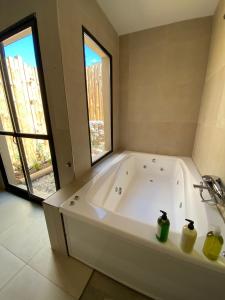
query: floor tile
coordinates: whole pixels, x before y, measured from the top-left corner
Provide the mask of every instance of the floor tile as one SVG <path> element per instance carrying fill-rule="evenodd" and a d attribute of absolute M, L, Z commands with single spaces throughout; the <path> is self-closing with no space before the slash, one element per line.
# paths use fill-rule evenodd
<path fill-rule="evenodd" d="M 76 299 L 79 299 L 92 273 L 92 269 L 78 261 L 74 259 L 69 257 L 65 257 L 54 253 L 50 248 L 45 248 L 40 250 L 38 254 L 33 257 L 33 258 L 29 263 L 29 265 L 40 273 L 45 276 L 51 281 L 63 289 L 71 295 Z"/>
<path fill-rule="evenodd" d="M 119 283 L 100 273 L 95 271 L 85 290 L 80 300 L 123 300 L 127 299 L 132 300 L 149 300 L 152 298 L 149 298 L 134 291 Z"/>
<path fill-rule="evenodd" d="M 32 269 L 28 266 L 27 266 L 13 278 L 0 292 L 0 300 L 59 300 L 72 300 L 73 298 L 69 295 L 63 291 L 44 277 Z"/>
<path fill-rule="evenodd" d="M 0 233 L 1 233 L 8 229 L 15 224 L 20 221 L 27 217 L 38 217 L 43 215 L 43 210 L 41 206 L 30 202 L 21 198 L 6 192 L 0 192 Z"/>
<path fill-rule="evenodd" d="M 0 247 L 0 289 L 21 269 L 22 269 L 25 264 L 22 261 L 12 254 L 7 250 L 1 246 Z"/>
<path fill-rule="evenodd" d="M 29 217 L 19 221 L 7 230 L 0 234 L 0 244 L 9 250 L 18 257 L 24 261 L 27 262 L 43 247 L 49 244 L 49 240 L 46 226 L 44 218 L 40 217 L 34 218 Z"/>

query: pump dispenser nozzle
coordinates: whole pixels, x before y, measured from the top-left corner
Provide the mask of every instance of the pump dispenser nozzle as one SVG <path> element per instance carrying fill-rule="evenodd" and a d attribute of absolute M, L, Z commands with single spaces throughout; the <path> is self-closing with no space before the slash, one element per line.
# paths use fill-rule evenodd
<path fill-rule="evenodd" d="M 162 218 L 163 220 L 167 220 L 167 212 L 166 212 L 162 210 L 159 211 L 162 213 Z"/>
<path fill-rule="evenodd" d="M 188 227 L 190 230 L 194 230 L 194 221 L 193 221 L 189 219 L 184 219 L 189 222 Z"/>

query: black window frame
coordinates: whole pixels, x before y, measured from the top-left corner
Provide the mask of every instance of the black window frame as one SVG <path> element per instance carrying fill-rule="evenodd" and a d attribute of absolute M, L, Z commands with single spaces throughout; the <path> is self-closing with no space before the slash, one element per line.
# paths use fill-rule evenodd
<path fill-rule="evenodd" d="M 50 117 L 45 84 L 43 67 L 42 62 L 40 46 L 36 14 L 33 13 L 10 26 L 0 32 L 0 43 L 4 40 L 30 27 L 32 31 L 33 43 L 37 68 L 39 82 L 42 101 L 47 133 L 45 134 L 39 134 L 16 132 L 14 128 L 13 132 L 1 131 L 1 135 L 10 136 L 17 138 L 32 138 L 39 139 L 48 140 L 54 174 L 55 181 L 56 191 L 60 189 L 60 183 L 57 163 L 54 143 L 51 125 L 51 121 Z M 31 201 L 41 203 L 44 199 L 41 198 L 24 190 L 22 190 L 13 185 L 9 184 L 7 177 L 2 159 L 0 153 L 0 165 L 4 184 L 6 190 L 22 197 Z M 1 60 L 0 58 L 0 63 L 3 64 Z"/>
<path fill-rule="evenodd" d="M 113 58 L 111 54 L 95 37 L 92 33 L 83 26 L 82 27 L 82 38 L 83 58 L 84 72 L 85 86 L 86 102 L 87 116 L 88 124 L 89 142 L 90 156 L 91 166 L 93 166 L 108 156 L 112 153 L 113 153 L 113 105 Z M 92 160 L 91 143 L 91 136 L 89 118 L 88 98 L 87 87 L 86 73 L 85 52 L 85 41 L 84 39 L 85 35 L 86 35 L 97 44 L 102 51 L 109 57 L 110 65 L 110 130 L 111 148 L 109 151 L 96 160 L 94 161 Z"/>

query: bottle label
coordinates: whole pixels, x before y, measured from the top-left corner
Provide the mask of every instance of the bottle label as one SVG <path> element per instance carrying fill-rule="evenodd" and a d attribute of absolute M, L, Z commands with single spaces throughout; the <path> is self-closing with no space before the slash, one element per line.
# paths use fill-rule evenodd
<path fill-rule="evenodd" d="M 157 228 L 157 233 L 156 234 L 159 239 L 161 236 L 161 231 L 162 229 L 160 225 L 158 225 Z"/>

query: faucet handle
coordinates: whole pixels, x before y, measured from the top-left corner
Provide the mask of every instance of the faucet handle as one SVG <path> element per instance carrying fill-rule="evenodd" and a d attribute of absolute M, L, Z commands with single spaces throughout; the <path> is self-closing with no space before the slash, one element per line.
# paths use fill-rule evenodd
<path fill-rule="evenodd" d="M 214 183 L 215 179 L 219 179 L 217 178 L 214 179 L 213 176 L 208 175 L 204 175 L 203 177 L 202 175 L 203 182 L 210 185 L 210 186 Z"/>
<path fill-rule="evenodd" d="M 216 188 L 218 193 L 221 197 L 221 199 L 224 195 L 224 187 L 222 182 L 220 178 L 219 177 L 215 179 L 215 190 Z"/>
<path fill-rule="evenodd" d="M 215 193 L 216 191 L 216 193 L 220 198 L 224 197 L 224 187 L 220 177 L 212 175 L 206 175 L 202 176 L 204 183 L 212 188 L 212 191 L 213 189 Z"/>

